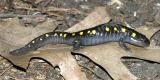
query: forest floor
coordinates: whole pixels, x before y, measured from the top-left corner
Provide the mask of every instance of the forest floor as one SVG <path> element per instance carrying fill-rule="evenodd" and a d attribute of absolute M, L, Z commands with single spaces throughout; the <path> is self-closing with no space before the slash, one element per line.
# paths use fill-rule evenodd
<path fill-rule="evenodd" d="M 2 0 L 0 3 L 0 19 L 1 21 L 16 17 L 18 17 L 20 23 L 22 27 L 31 27 L 35 28 L 36 27 L 42 23 L 45 22 L 46 18 L 48 18 L 53 19 L 56 27 L 56 31 L 63 31 L 69 28 L 84 19 L 95 7 L 99 6 L 103 6 L 109 8 L 113 22 L 124 22 L 124 21 L 128 24 L 133 28 L 136 28 L 146 26 L 150 26 L 154 28 L 159 27 L 160 27 L 160 1 L 158 0 L 12 0 Z M 36 59 L 31 60 L 30 64 L 27 70 L 27 72 L 21 71 L 22 70 L 16 68 L 9 62 L 3 58 L 1 56 L 0 61 L 0 80 L 63 80 L 63 76 L 60 73 L 58 68 L 56 67 L 53 68 L 52 66 L 42 60 Z M 140 79 L 138 80 L 160 80 L 160 64 L 155 62 L 143 60 L 132 58 L 122 58 L 122 61 L 125 65 L 131 72 L 132 73 Z M 112 79 L 108 73 L 100 66 L 94 63 L 93 61 L 86 57 L 81 55 L 75 54 L 74 53 L 74 57 L 81 68 L 81 69 L 89 80 L 112 80 Z M 155 42 L 155 46 L 160 46 L 160 33 L 156 33 L 158 34 L 152 38 Z M 46 15 L 48 16 L 43 16 L 36 18 L 32 19 L 34 18 L 28 17 L 26 18 L 27 15 L 33 16 L 38 15 Z"/>

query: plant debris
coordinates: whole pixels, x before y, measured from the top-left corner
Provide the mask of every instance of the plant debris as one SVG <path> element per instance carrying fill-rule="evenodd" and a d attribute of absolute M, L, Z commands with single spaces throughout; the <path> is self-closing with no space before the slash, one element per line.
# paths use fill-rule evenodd
<path fill-rule="evenodd" d="M 33 0 L 22 0 L 20 1 L 4 0 L 0 9 L 1 13 L 0 18 L 1 18 L 0 27 L 0 52 L 1 56 L 6 57 L 0 59 L 0 79 L 6 80 L 11 79 L 32 79 L 30 80 L 39 79 L 52 79 L 61 80 L 65 79 L 72 80 L 113 80 L 111 79 L 118 80 L 120 79 L 125 80 L 137 80 L 135 79 L 148 80 L 152 79 L 155 80 L 159 80 L 160 78 L 159 72 L 160 72 L 159 65 L 160 59 L 159 50 L 159 44 L 158 31 L 155 36 L 151 36 L 159 29 L 159 27 L 152 27 L 155 26 L 159 26 L 159 8 L 157 0 L 145 1 L 147 0 L 140 1 L 132 0 L 134 1 L 112 0 L 89 1 L 85 0 L 84 1 L 74 0 L 69 1 L 57 0 Z M 140 32 L 144 33 L 149 38 L 151 37 L 151 46 L 146 49 L 138 48 L 131 45 L 132 53 L 127 53 L 120 48 L 116 43 L 112 43 L 83 48 L 78 51 L 73 51 L 71 56 L 71 47 L 63 45 L 47 45 L 43 47 L 36 51 L 32 52 L 27 55 L 17 57 L 8 55 L 8 52 L 23 46 L 31 40 L 40 35 L 47 32 L 58 30 L 74 32 L 88 28 L 93 27 L 99 24 L 108 22 L 111 18 L 109 14 L 106 12 L 104 7 L 98 8 L 93 11 L 94 8 L 99 5 L 111 8 L 110 13 L 111 11 L 112 20 L 116 22 L 119 20 L 128 24 L 132 27 L 144 26 L 136 29 Z M 26 72 L 21 72 L 19 67 L 25 68 Z M 14 66 L 5 60 L 7 59 L 14 64 Z M 131 5 L 136 7 L 130 7 Z M 30 27 L 30 23 L 33 27 Z M 22 27 L 26 25 L 28 27 Z M 75 55 L 75 59 L 74 59 L 73 55 Z M 127 57 L 129 59 L 123 59 Z M 130 58 L 134 56 L 134 59 Z M 17 68 L 14 68 L 16 64 Z M 84 19 L 85 15 L 87 17 Z"/>

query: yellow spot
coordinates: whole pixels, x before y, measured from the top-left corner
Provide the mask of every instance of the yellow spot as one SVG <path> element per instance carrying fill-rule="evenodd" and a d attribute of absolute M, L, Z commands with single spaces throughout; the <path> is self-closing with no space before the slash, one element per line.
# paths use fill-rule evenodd
<path fill-rule="evenodd" d="M 90 31 L 86 32 L 89 33 L 90 33 Z"/>
<path fill-rule="evenodd" d="M 95 34 L 96 34 L 96 30 L 92 30 L 92 33 Z"/>
<path fill-rule="evenodd" d="M 49 35 L 47 34 L 44 36 L 49 37 Z"/>
<path fill-rule="evenodd" d="M 72 36 L 75 36 L 75 33 L 72 33 Z"/>
<path fill-rule="evenodd" d="M 133 32 L 131 36 L 134 37 L 136 36 L 136 33 Z"/>
<path fill-rule="evenodd" d="M 59 35 L 62 36 L 62 33 Z"/>
<path fill-rule="evenodd" d="M 55 33 L 54 36 L 57 36 L 57 33 Z"/>
<path fill-rule="evenodd" d="M 42 41 L 42 38 L 40 38 L 40 41 Z"/>
<path fill-rule="evenodd" d="M 68 34 L 64 34 L 64 37 L 68 36 L 66 35 Z"/>
<path fill-rule="evenodd" d="M 78 33 L 81 35 L 83 35 L 83 32 Z"/>
<path fill-rule="evenodd" d="M 32 41 L 32 43 L 35 43 L 35 41 Z"/>
<path fill-rule="evenodd" d="M 126 32 L 126 29 L 125 28 L 121 28 L 121 30 L 122 32 Z"/>
<path fill-rule="evenodd" d="M 118 30 L 115 26 L 114 29 L 114 31 L 117 31 Z"/>
<path fill-rule="evenodd" d="M 107 27 L 105 29 L 108 33 L 110 29 Z"/>
<path fill-rule="evenodd" d="M 77 43 L 79 41 L 76 40 L 75 42 Z"/>

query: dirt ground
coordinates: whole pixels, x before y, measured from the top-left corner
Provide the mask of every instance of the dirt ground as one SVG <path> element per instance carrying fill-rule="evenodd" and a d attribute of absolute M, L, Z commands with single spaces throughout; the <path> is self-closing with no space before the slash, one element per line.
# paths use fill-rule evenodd
<path fill-rule="evenodd" d="M 43 18 L 33 21 L 26 21 L 29 20 L 21 17 L 21 16 L 30 14 L 31 15 L 35 14 L 44 15 L 49 15 L 46 17 L 52 18 L 54 19 L 57 26 L 59 26 L 55 29 L 58 31 L 63 31 L 67 29 L 77 23 L 83 19 L 87 16 L 86 14 L 91 12 L 94 8 L 98 6 L 102 6 L 109 7 L 113 21 L 116 22 L 126 22 L 131 26 L 134 28 L 139 27 L 145 26 L 160 27 L 160 0 L 13 0 L 15 1 L 9 0 L 1 0 L 0 5 L 0 20 L 2 20 L 12 18 L 16 16 L 19 16 L 20 22 L 23 28 L 24 27 L 35 27 L 45 21 Z M 2 58 L 0 58 L 0 80 L 62 80 L 64 79 L 62 75 L 60 73 L 59 68 L 55 67 L 54 68 L 50 65 L 47 63 L 41 60 L 37 59 L 33 59 L 30 63 L 29 67 L 26 72 L 24 72 L 14 67 L 11 63 L 6 60 Z M 148 61 L 132 58 L 122 58 L 122 61 L 133 74 L 139 78 L 139 80 L 160 80 L 160 64 L 155 62 Z M 80 66 L 82 71 L 85 72 L 86 75 L 89 80 L 113 80 L 103 68 L 86 57 L 81 55 L 75 55 L 74 53 L 73 57 L 74 56 Z M 33 7 L 41 9 L 45 7 L 46 8 L 50 7 L 51 6 L 58 8 L 63 8 L 70 9 L 72 8 L 77 9 L 74 14 L 72 11 L 60 10 L 56 10 L 51 13 L 44 10 L 43 13 L 42 13 L 37 10 L 32 10 L 28 12 L 29 8 L 29 7 Z M 151 39 L 154 40 L 156 46 L 160 46 L 160 33 L 158 33 Z M 12 16 L 14 15 L 9 16 L 3 14 L 19 14 Z"/>

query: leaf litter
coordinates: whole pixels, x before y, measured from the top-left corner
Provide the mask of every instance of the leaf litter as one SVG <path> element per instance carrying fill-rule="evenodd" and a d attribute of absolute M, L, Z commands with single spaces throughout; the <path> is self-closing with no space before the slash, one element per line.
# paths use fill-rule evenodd
<path fill-rule="evenodd" d="M 84 48 L 79 51 L 75 51 L 73 52 L 78 53 L 84 55 L 88 57 L 96 63 L 100 65 L 110 74 L 113 79 L 118 80 L 120 79 L 125 80 L 135 80 L 138 78 L 132 74 L 122 63 L 120 59 L 123 57 L 128 57 L 126 56 L 149 60 L 157 62 L 160 62 L 160 53 L 159 55 L 160 50 L 158 49 L 152 49 L 152 47 L 149 49 L 145 49 L 134 47 L 132 45 L 132 49 L 133 53 L 129 54 L 130 53 L 127 53 L 117 46 L 117 44 L 113 43 L 111 43 L 111 44 L 104 45 L 106 44 L 89 47 L 86 47 Z M 8 59 L 13 63 L 18 66 L 22 67 L 26 69 L 31 58 L 35 57 L 39 57 L 44 59 L 50 63 L 52 64 L 52 66 L 58 65 L 61 71 L 61 73 L 65 79 L 69 80 L 73 79 L 74 80 L 84 80 L 87 78 L 81 74 L 84 74 L 81 72 L 79 67 L 72 56 L 70 52 L 70 48 L 67 47 L 67 50 L 66 48 L 61 50 L 53 49 L 50 50 L 50 49 L 39 50 L 31 53 L 27 55 L 15 57 L 6 54 L 6 52 L 10 50 L 10 48 L 14 48 L 16 44 L 21 46 L 27 42 L 28 42 L 30 38 L 28 38 L 22 39 L 23 36 L 19 36 L 22 38 L 11 38 L 13 39 L 12 41 L 20 40 L 20 43 L 14 42 L 11 43 L 11 39 L 10 41 L 6 40 L 10 38 L 10 37 L 9 34 L 5 33 L 7 34 L 3 33 L 5 34 L 1 34 L 1 36 L 7 36 L 7 38 L 2 38 L 2 41 L 6 43 L 0 43 L 3 45 L 1 51 L 2 52 L 1 55 Z M 86 18 L 82 21 L 80 22 L 80 26 L 84 25 L 84 29 L 87 28 L 86 26 L 96 25 L 104 21 L 103 16 L 102 19 L 95 21 L 93 21 L 94 23 L 88 23 L 87 21 L 91 21 L 95 19 Z M 155 33 L 155 30 L 144 30 L 140 29 L 142 33 L 143 32 L 147 34 L 145 35 L 153 34 L 154 31 Z M 75 26 L 70 28 L 68 31 L 82 30 L 81 29 L 77 29 L 76 24 Z M 20 33 L 16 33 L 16 36 L 21 33 L 22 34 L 24 32 L 18 32 Z M 36 35 L 42 34 L 40 33 L 33 33 Z M 68 75 L 68 72 L 71 72 L 69 71 L 74 72 Z M 2 26 L 3 31 L 7 32 Z M 110 20 L 108 19 L 105 21 L 107 22 Z M 51 47 L 55 46 L 56 45 L 52 45 Z M 15 34 L 10 34 L 10 35 L 14 35 Z M 12 29 L 14 28 L 10 28 L 8 29 Z M 94 22 L 98 22 L 99 23 L 96 23 Z M 41 31 L 41 29 L 38 30 Z M 35 36 L 31 37 L 34 38 L 34 37 Z M 15 43 L 15 45 L 12 44 Z M 107 16 L 108 18 L 108 13 Z M 90 20 L 85 20 L 88 19 Z M 9 24 L 8 27 L 10 26 Z M 11 26 L 14 27 L 16 26 Z M 70 75 L 73 74 L 72 76 Z M 116 52 L 115 50 L 116 48 Z"/>

